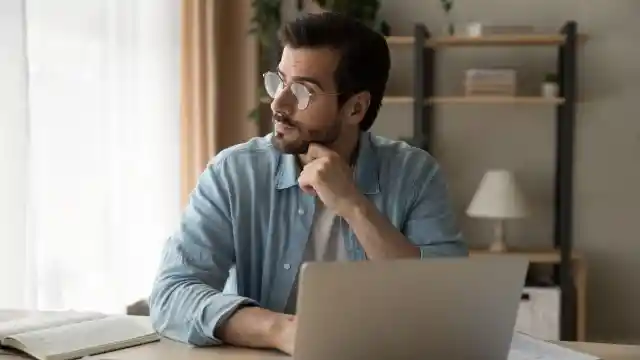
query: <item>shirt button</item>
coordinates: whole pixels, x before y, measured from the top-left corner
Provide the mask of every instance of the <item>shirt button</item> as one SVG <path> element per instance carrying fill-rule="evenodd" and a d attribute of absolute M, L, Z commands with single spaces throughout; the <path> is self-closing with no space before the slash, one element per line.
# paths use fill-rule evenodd
<path fill-rule="evenodd" d="M 289 270 L 291 267 L 291 265 L 287 263 L 288 264 L 284 264 L 284 269 Z"/>
<path fill-rule="evenodd" d="M 298 214 L 300 215 L 304 215 L 305 212 L 304 209 L 300 208 L 298 210 Z"/>

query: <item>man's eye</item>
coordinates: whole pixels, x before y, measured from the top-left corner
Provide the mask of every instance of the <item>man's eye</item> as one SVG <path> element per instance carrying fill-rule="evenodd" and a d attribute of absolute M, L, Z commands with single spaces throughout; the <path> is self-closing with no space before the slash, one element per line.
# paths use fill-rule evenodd
<path fill-rule="evenodd" d="M 291 87 L 292 92 L 296 95 L 302 95 L 300 96 L 308 95 L 312 93 L 309 88 L 304 85 L 298 83 L 294 83 Z"/>

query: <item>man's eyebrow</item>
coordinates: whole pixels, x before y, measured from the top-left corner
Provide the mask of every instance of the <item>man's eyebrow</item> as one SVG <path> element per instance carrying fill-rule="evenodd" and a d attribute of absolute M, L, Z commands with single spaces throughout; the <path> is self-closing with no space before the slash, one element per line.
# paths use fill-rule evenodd
<path fill-rule="evenodd" d="M 311 77 L 299 76 L 294 76 L 293 75 L 292 80 L 300 82 L 304 82 L 311 83 L 317 86 L 320 90 L 324 90 L 322 86 L 318 80 Z M 286 78 L 286 74 L 281 70 L 277 68 L 277 72 L 284 78 Z"/>

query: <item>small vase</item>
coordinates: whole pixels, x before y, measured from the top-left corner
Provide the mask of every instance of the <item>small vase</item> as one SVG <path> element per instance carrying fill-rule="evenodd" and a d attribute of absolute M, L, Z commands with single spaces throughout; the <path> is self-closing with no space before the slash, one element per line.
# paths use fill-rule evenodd
<path fill-rule="evenodd" d="M 544 82 L 543 84 L 542 82 L 541 92 L 543 97 L 548 98 L 554 98 L 558 97 L 559 90 L 558 88 L 558 84 L 554 82 Z"/>

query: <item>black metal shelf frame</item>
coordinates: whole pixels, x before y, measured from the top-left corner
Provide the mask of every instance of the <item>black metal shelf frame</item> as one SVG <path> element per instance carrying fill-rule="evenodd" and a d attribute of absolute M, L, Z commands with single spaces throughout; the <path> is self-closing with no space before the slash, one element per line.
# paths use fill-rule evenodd
<path fill-rule="evenodd" d="M 576 323 L 577 319 L 576 292 L 572 271 L 573 236 L 572 231 L 573 219 L 574 138 L 577 95 L 576 77 L 577 67 L 577 45 L 578 41 L 577 22 L 569 21 L 559 30 L 565 37 L 564 43 L 558 45 L 557 70 L 559 82 L 559 94 L 565 101 L 556 106 L 556 142 L 553 225 L 554 229 L 554 247 L 559 250 L 561 261 L 555 272 L 555 280 L 561 290 L 561 308 L 560 331 L 561 341 L 576 341 L 577 333 Z M 432 152 L 433 148 L 434 104 L 424 100 L 434 96 L 436 63 L 434 47 L 425 46 L 426 42 L 432 36 L 424 24 L 416 24 L 414 28 L 414 104 L 413 138 L 409 140 L 413 145 Z"/>

